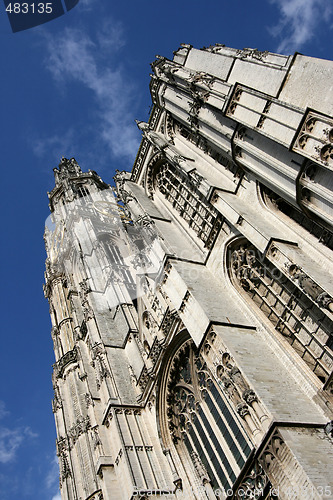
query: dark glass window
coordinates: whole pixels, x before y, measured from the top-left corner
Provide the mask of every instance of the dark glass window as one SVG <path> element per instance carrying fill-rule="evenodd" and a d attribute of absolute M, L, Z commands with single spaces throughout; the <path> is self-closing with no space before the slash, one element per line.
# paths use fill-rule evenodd
<path fill-rule="evenodd" d="M 195 455 L 194 466 L 200 460 L 214 489 L 222 488 L 226 491 L 233 485 L 250 452 L 249 441 L 243 428 L 236 415 L 234 415 L 215 380 L 214 380 L 201 356 L 196 354 L 192 341 L 188 341 L 176 354 L 170 373 L 169 390 L 167 401 L 168 405 L 169 428 L 176 446 L 184 444 L 191 458 Z"/>

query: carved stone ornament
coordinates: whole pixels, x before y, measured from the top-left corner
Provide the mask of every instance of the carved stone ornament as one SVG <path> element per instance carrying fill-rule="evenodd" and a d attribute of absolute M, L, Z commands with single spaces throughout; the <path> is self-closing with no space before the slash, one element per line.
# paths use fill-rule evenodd
<path fill-rule="evenodd" d="M 60 184 L 63 181 L 70 177 L 77 176 L 78 176 L 82 173 L 81 169 L 78 164 L 74 158 L 69 159 L 62 157 L 58 166 L 59 167 L 53 169 L 55 176 L 56 185 Z"/>
<path fill-rule="evenodd" d="M 91 427 L 89 416 L 85 416 L 87 417 L 80 417 L 73 426 L 69 429 L 68 434 L 71 440 L 73 446 L 76 442 L 81 435 L 88 432 L 88 431 Z"/>
<path fill-rule="evenodd" d="M 262 61 L 268 56 L 269 52 L 267 51 L 260 51 L 257 49 L 249 48 L 245 48 L 241 50 L 237 50 L 236 55 L 238 58 L 242 59 L 251 58 L 260 61 Z"/>
<path fill-rule="evenodd" d="M 239 403 L 236 408 L 237 411 L 239 415 L 243 418 L 250 414 L 249 408 L 247 404 L 245 403 Z"/>
<path fill-rule="evenodd" d="M 174 323 L 178 317 L 177 311 L 168 309 L 164 315 L 160 328 L 164 336 L 167 336 L 171 330 L 174 324 Z"/>
<path fill-rule="evenodd" d="M 242 500 L 246 499 L 259 500 L 263 498 L 262 495 L 266 487 L 270 484 L 267 476 L 262 466 L 256 461 L 250 471 L 248 472 L 238 488 L 237 489 L 234 495 L 234 500 Z"/>
<path fill-rule="evenodd" d="M 64 354 L 53 366 L 56 377 L 62 377 L 65 369 L 68 365 L 76 363 L 78 360 L 77 350 L 74 346 L 74 349 Z"/>
<path fill-rule="evenodd" d="M 164 339 L 161 341 L 160 342 L 156 336 L 151 347 L 149 354 L 149 360 L 150 358 L 152 362 L 154 365 L 159 358 L 163 350 L 163 345 L 165 341 Z"/>
<path fill-rule="evenodd" d="M 332 118 L 318 112 L 308 110 L 304 115 L 300 130 L 294 140 L 293 146 L 293 150 L 311 159 L 315 160 L 316 163 L 328 166 L 333 166 L 333 122 Z M 317 173 L 313 172 L 312 181 Z"/>
<path fill-rule="evenodd" d="M 196 452 L 192 451 L 191 453 L 191 457 L 196 471 L 203 485 L 211 481 L 208 473 L 198 454 Z"/>
<path fill-rule="evenodd" d="M 249 405 L 250 405 L 254 402 L 257 402 L 258 400 L 258 399 L 255 393 L 252 389 L 246 389 L 248 390 L 244 391 L 243 396 L 244 401 Z"/>
<path fill-rule="evenodd" d="M 326 308 L 333 312 L 333 298 L 327 293 L 309 276 L 303 271 L 301 267 L 288 261 L 285 266 L 292 280 L 297 283 L 304 293 L 305 293 L 321 307 Z"/>
<path fill-rule="evenodd" d="M 62 453 L 59 460 L 60 462 L 60 484 L 61 484 L 68 478 L 72 476 L 71 467 L 70 469 L 68 458 L 66 453 Z"/>

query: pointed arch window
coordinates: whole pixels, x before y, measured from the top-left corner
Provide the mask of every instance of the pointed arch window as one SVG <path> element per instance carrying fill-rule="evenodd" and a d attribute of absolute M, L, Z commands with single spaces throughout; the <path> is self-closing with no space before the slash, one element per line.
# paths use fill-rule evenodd
<path fill-rule="evenodd" d="M 214 490 L 223 488 L 226 492 L 232 486 L 251 451 L 251 445 L 244 429 L 227 402 L 203 359 L 196 351 L 192 340 L 188 340 L 175 354 L 169 373 L 167 403 L 167 413 L 169 430 L 180 457 L 185 455 L 190 458 L 196 472 L 203 483 L 210 483 Z"/>
<path fill-rule="evenodd" d="M 119 246 L 119 240 L 121 244 L 123 242 L 112 235 L 106 233 L 104 234 L 100 234 L 98 238 L 101 243 L 105 253 L 106 259 L 111 270 L 111 276 L 117 283 L 119 280 L 125 284 L 127 289 L 130 293 L 136 290 L 136 286 L 134 280 L 132 276 L 130 267 L 126 263 L 124 259 L 124 255 L 126 256 L 128 252 L 126 248 L 121 249 Z"/>
<path fill-rule="evenodd" d="M 173 207 L 187 223 L 196 233 L 199 238 L 204 242 L 206 248 L 211 248 L 217 233 L 222 223 L 223 219 L 221 215 L 206 199 L 202 193 L 198 190 L 193 181 L 187 174 L 166 161 L 163 161 L 158 164 L 154 174 L 154 187 L 160 191 Z"/>
<path fill-rule="evenodd" d="M 80 198 L 83 198 L 90 195 L 89 189 L 84 185 L 83 184 L 79 184 L 78 186 L 77 184 L 77 193 Z"/>
<path fill-rule="evenodd" d="M 242 290 L 247 299 L 267 317 L 274 329 L 282 335 L 322 382 L 326 382 L 330 377 L 333 367 L 333 323 L 319 306 L 320 303 L 326 303 L 330 306 L 329 298 L 325 294 L 321 297 L 313 286 L 311 279 L 299 271 L 296 265 L 290 266 L 289 270 L 290 276 L 299 274 L 299 286 L 277 268 L 252 245 L 246 240 L 242 240 L 230 247 L 228 261 L 228 265 L 233 283 Z"/>

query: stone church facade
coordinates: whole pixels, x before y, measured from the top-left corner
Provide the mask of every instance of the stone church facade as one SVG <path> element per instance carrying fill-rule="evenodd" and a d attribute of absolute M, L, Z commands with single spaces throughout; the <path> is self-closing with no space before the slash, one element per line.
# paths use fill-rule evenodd
<path fill-rule="evenodd" d="M 198 50 L 183 44 L 171 61 L 158 56 L 153 65 L 150 88 L 153 104 L 149 123 L 138 122 L 143 138 L 131 173 L 116 172 L 114 190 L 93 171 L 83 172 L 74 159 L 63 159 L 55 171 L 55 187 L 49 194 L 51 214 L 45 233 L 47 256 L 44 291 L 50 305 L 55 356 L 53 409 L 56 422 L 62 500 L 125 500 L 154 497 L 166 499 L 306 499 L 333 498 L 333 384 L 332 211 L 333 195 L 333 63 L 300 55 L 286 56 L 251 49 L 237 50 L 218 45 Z"/>

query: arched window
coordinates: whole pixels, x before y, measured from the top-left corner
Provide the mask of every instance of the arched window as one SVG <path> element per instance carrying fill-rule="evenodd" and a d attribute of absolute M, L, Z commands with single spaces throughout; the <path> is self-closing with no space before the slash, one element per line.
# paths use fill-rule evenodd
<path fill-rule="evenodd" d="M 124 258 L 128 256 L 128 250 L 121 239 L 117 238 L 112 235 L 106 233 L 99 235 L 98 239 L 102 244 L 111 274 L 116 283 L 120 281 L 127 286 L 125 287 L 131 295 L 136 291 L 136 287 L 134 279 L 131 273 L 131 270 L 124 260 Z"/>
<path fill-rule="evenodd" d="M 328 296 L 322 295 L 310 278 L 295 265 L 289 267 L 290 278 L 279 270 L 252 245 L 246 240 L 239 241 L 229 248 L 228 262 L 232 280 L 235 284 L 254 305 L 267 317 L 271 324 L 290 344 L 296 352 L 308 365 L 321 381 L 326 382 L 330 375 L 333 368 L 333 339 L 332 335 L 333 323 L 320 307 L 318 303 L 327 301 L 326 307 L 330 305 Z"/>
<path fill-rule="evenodd" d="M 210 248 L 222 223 L 222 217 L 216 209 L 208 202 L 204 196 L 195 186 L 194 182 L 186 173 L 181 171 L 165 160 L 159 163 L 154 173 L 154 187 L 160 191 L 180 215 L 195 232 L 204 243 L 206 248 Z"/>
<path fill-rule="evenodd" d="M 77 193 L 80 198 L 82 198 L 90 195 L 88 188 L 84 185 L 82 184 L 78 184 L 80 185 L 77 185 Z"/>
<path fill-rule="evenodd" d="M 202 357 L 197 353 L 192 340 L 188 340 L 178 349 L 172 359 L 167 380 L 167 405 L 166 410 L 169 430 L 180 458 L 190 459 L 194 469 L 202 484 L 210 483 L 214 490 L 219 489 L 228 490 L 232 486 L 251 451 L 251 444 L 240 422 L 226 400 L 220 387 L 212 376 Z"/>

